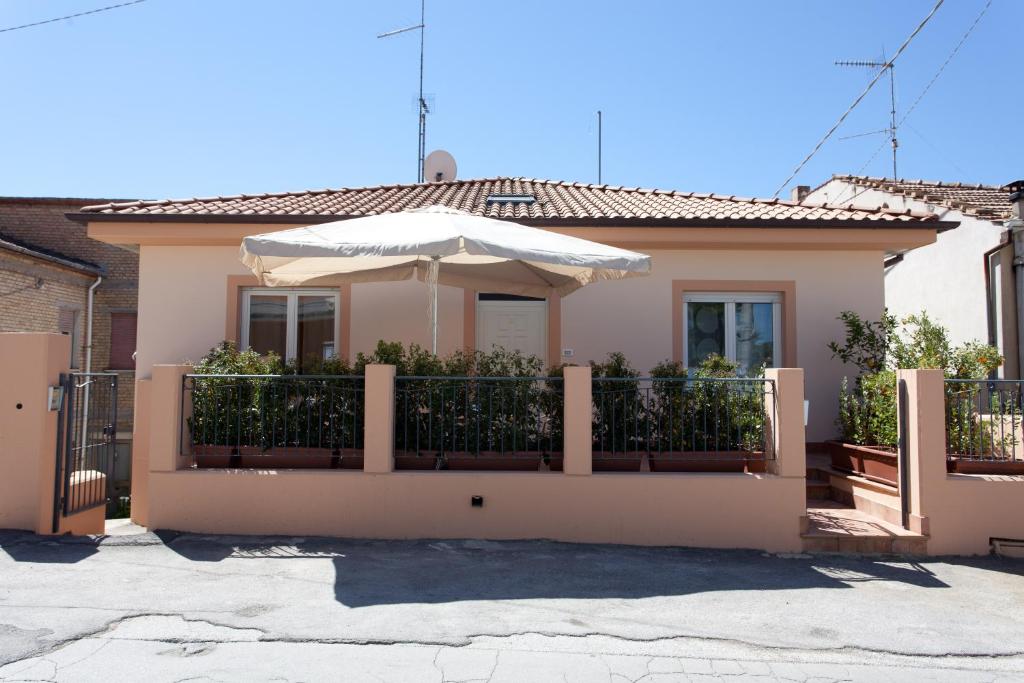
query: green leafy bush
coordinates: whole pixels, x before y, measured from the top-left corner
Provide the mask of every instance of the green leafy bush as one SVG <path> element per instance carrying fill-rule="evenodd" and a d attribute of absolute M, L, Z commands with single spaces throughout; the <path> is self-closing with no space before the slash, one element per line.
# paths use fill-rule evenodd
<path fill-rule="evenodd" d="M 692 371 L 677 362 L 665 361 L 652 368 L 650 388 L 642 387 L 635 378 L 639 376 L 620 354 L 611 354 L 605 363 L 594 364 L 594 443 L 600 450 L 618 452 L 649 450 L 656 452 L 678 451 L 761 451 L 764 447 L 765 408 L 764 385 L 756 378 L 737 378 L 737 364 L 717 355 L 711 355 Z"/>
<path fill-rule="evenodd" d="M 833 342 L 828 345 L 834 358 L 857 366 L 861 372 L 851 388 L 848 378 L 844 378 L 840 389 L 838 426 L 843 440 L 854 444 L 889 447 L 897 446 L 897 402 L 896 369 L 942 369 L 948 379 L 986 379 L 1004 360 L 994 347 L 976 342 L 968 342 L 955 347 L 950 343 L 947 329 L 933 321 L 924 312 L 899 320 L 886 311 L 878 322 L 866 321 L 854 312 L 846 311 L 839 316 L 845 327 L 846 337 L 843 343 Z M 947 384 L 947 392 L 969 390 L 962 385 L 956 391 Z M 958 438 L 950 431 L 951 443 Z M 947 426 L 956 422 L 947 420 Z"/>

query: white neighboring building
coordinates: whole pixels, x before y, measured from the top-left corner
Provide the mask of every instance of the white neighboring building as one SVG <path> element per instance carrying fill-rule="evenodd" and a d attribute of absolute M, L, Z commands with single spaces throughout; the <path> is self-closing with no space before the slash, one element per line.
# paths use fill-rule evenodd
<path fill-rule="evenodd" d="M 860 208 L 884 208 L 936 213 L 942 221 L 957 221 L 961 225 L 938 235 L 937 243 L 885 260 L 885 303 L 890 312 L 901 317 L 924 311 L 947 328 L 954 344 L 976 340 L 996 345 L 1007 360 L 999 374 L 1008 378 L 1019 378 L 1020 372 L 1012 236 L 1004 223 L 1011 218 L 1010 189 L 1003 187 L 842 175 L 837 175 L 816 188 L 797 187 L 793 198 L 807 203 Z"/>

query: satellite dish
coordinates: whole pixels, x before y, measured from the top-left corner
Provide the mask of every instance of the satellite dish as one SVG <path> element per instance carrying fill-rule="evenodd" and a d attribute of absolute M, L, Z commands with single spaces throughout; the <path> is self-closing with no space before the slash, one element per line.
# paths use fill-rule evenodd
<path fill-rule="evenodd" d="M 428 155 L 424 162 L 424 178 L 426 182 L 437 182 L 450 181 L 455 179 L 457 170 L 457 166 L 455 160 L 451 154 L 443 150 L 435 150 Z"/>

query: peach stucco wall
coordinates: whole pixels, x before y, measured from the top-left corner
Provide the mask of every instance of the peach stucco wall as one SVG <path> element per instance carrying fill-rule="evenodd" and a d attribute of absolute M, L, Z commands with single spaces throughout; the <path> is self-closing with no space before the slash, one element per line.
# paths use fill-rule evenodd
<path fill-rule="evenodd" d="M 818 442 L 833 436 L 837 389 L 845 368 L 831 358 L 825 344 L 840 337 L 843 329 L 835 317 L 846 308 L 876 319 L 883 307 L 882 251 L 651 250 L 653 270 L 649 277 L 592 284 L 564 298 L 561 303 L 561 347 L 574 350 L 573 358 L 562 359 L 583 365 L 612 351 L 623 351 L 641 372 L 673 356 L 673 280 L 726 280 L 791 281 L 795 284 L 796 364 L 806 370 L 810 417 L 807 439 Z M 137 376 L 147 378 L 154 364 L 196 360 L 224 337 L 227 306 L 224 294 L 228 275 L 246 275 L 235 247 L 201 246 L 141 246 Z M 417 281 L 354 285 L 352 289 L 351 354 L 372 349 L 378 339 L 413 341 L 429 346 L 426 286 Z M 441 286 L 439 350 L 443 353 L 462 347 L 464 329 L 464 299 L 462 290 Z"/>
<path fill-rule="evenodd" d="M 578 542 L 756 548 L 772 551 L 798 551 L 800 520 L 805 511 L 805 458 L 802 422 L 801 370 L 773 371 L 780 406 L 771 410 L 778 457 L 767 474 L 718 473 L 660 474 L 645 473 L 593 474 L 591 465 L 590 368 L 572 368 L 565 376 L 566 432 L 564 472 L 434 472 L 392 471 L 394 388 L 394 366 L 372 365 L 366 369 L 364 470 L 197 470 L 180 457 L 174 428 L 184 366 L 159 365 L 154 368 L 147 410 L 151 428 L 148 481 L 148 525 L 153 528 L 209 533 L 280 534 L 310 534 L 367 538 L 455 538 L 510 539 L 541 538 Z M 483 507 L 472 507 L 471 497 L 483 495 Z"/>
<path fill-rule="evenodd" d="M 623 350 L 635 366 L 646 371 L 658 362 L 673 357 L 672 280 L 749 280 L 793 281 L 795 286 L 797 342 L 796 365 L 806 372 L 806 396 L 810 403 L 810 418 L 807 435 L 809 441 L 822 441 L 835 435 L 836 397 L 844 367 L 832 358 L 826 343 L 842 338 L 842 326 L 836 318 L 841 311 L 849 309 L 876 319 L 883 309 L 882 253 L 878 252 L 746 251 L 652 251 L 652 275 L 618 282 L 601 282 L 581 289 L 562 300 L 562 347 L 573 349 L 575 363 L 603 357 L 608 351 Z"/>
<path fill-rule="evenodd" d="M 211 533 L 315 534 L 375 538 L 472 538 L 491 539 L 544 538 L 583 542 L 759 548 L 771 551 L 799 550 L 799 518 L 803 511 L 804 479 L 759 475 L 729 474 L 606 474 L 586 476 L 552 473 L 395 472 L 383 474 L 347 471 L 182 471 L 151 474 L 151 527 Z M 470 507 L 472 495 L 484 496 L 483 508 Z"/>
<path fill-rule="evenodd" d="M 953 554 L 964 555 L 989 553 L 991 539 L 1009 539 L 1024 540 L 1024 476 L 948 474 L 946 470 L 946 450 L 944 425 L 945 413 L 942 370 L 900 370 L 897 377 L 905 383 L 908 398 L 907 439 L 909 455 L 910 526 L 929 535 L 928 552 L 933 555 Z"/>
<path fill-rule="evenodd" d="M 55 486 L 58 412 L 48 407 L 48 387 L 59 385 L 60 375 L 68 371 L 70 356 L 70 337 L 58 334 L 22 333 L 0 334 L 0 433 L 0 529 L 23 529 L 42 534 L 52 534 Z M 58 520 L 58 533 L 103 533 L 105 507 L 99 506 Z M 73 484 L 70 499 L 87 502 Z M 93 484 L 85 489 L 92 493 L 97 489 L 104 491 L 106 486 Z"/>

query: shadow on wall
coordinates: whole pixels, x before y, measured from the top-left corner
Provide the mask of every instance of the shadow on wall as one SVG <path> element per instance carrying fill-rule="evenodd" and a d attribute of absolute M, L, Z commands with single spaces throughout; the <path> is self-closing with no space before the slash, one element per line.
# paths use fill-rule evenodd
<path fill-rule="evenodd" d="M 317 538 L 201 536 L 158 532 L 168 548 L 192 561 L 207 562 L 249 558 L 293 560 L 330 559 L 335 567 L 335 599 L 344 606 L 355 607 L 395 604 L 435 604 L 477 600 L 645 598 L 731 590 L 789 590 L 809 588 L 849 588 L 852 584 L 869 581 L 886 581 L 928 588 L 948 588 L 923 564 L 905 560 L 810 556 L 782 558 L 755 551 L 570 544 L 544 541 L 372 541 Z M 1024 562 L 1017 568 L 1024 575 Z"/>

